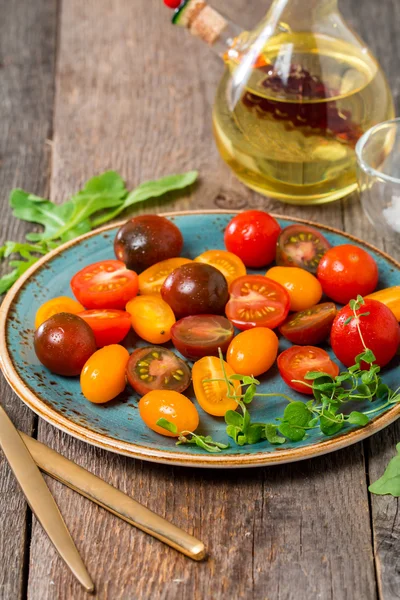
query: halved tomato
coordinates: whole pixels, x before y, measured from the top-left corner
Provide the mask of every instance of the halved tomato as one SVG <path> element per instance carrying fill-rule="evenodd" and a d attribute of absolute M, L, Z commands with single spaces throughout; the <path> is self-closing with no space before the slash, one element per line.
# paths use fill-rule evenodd
<path fill-rule="evenodd" d="M 197 315 L 183 318 L 175 323 L 171 329 L 172 342 L 176 348 L 182 355 L 191 360 L 195 360 L 207 356 L 218 356 L 218 349 L 225 353 L 234 335 L 234 329 L 229 320 L 224 317 L 216 315 Z"/>
<path fill-rule="evenodd" d="M 219 270 L 225 277 L 229 286 L 236 278 L 246 275 L 246 268 L 242 260 L 236 255 L 231 252 L 223 250 L 212 250 L 207 251 L 195 258 L 195 262 L 199 262 L 213 266 Z"/>
<path fill-rule="evenodd" d="M 131 327 L 131 315 L 125 311 L 109 309 L 97 309 L 84 311 L 78 314 L 91 328 L 94 333 L 96 341 L 96 345 L 100 347 L 117 344 L 124 339 Z"/>
<path fill-rule="evenodd" d="M 327 352 L 320 348 L 312 346 L 293 346 L 283 352 L 278 356 L 277 364 L 282 378 L 289 387 L 299 392 L 312 395 L 313 391 L 310 386 L 313 382 L 305 380 L 305 375 L 312 371 L 316 371 L 325 373 L 333 377 L 337 376 L 339 372 L 339 368 L 337 364 L 333 362 Z M 303 385 L 302 382 L 308 385 Z"/>
<path fill-rule="evenodd" d="M 290 298 L 286 289 L 278 283 L 265 277 L 257 275 L 248 275 L 237 279 L 231 284 L 230 291 L 230 299 L 227 304 L 226 309 L 226 315 L 231 322 L 239 329 L 244 330 L 259 326 L 267 327 L 272 329 L 282 324 L 288 315 L 290 304 Z"/>
<path fill-rule="evenodd" d="M 289 226 L 283 229 L 278 239 L 277 246 L 276 263 L 280 266 L 294 266 L 302 268 L 314 274 L 317 272 L 319 262 L 323 255 L 330 249 L 331 245 L 319 230 L 309 226 L 301 224 Z"/>
<path fill-rule="evenodd" d="M 328 338 L 332 327 L 332 324 L 337 312 L 336 305 L 330 302 L 326 302 L 314 306 L 309 309 L 292 314 L 279 329 L 280 333 L 291 342 L 298 345 L 316 345 L 321 343 Z"/>
<path fill-rule="evenodd" d="M 41 305 L 37 311 L 35 318 L 35 329 L 39 328 L 41 324 L 56 314 L 65 313 L 74 314 L 78 314 L 84 310 L 84 307 L 78 302 L 70 297 L 60 296 L 50 300 Z"/>
<path fill-rule="evenodd" d="M 187 389 L 191 381 L 191 376 L 190 369 L 184 361 L 171 351 L 159 346 L 148 346 L 150 347 L 138 348 L 133 352 L 127 364 L 126 373 L 128 381 L 135 391 L 140 395 L 144 395 L 153 390 L 172 390 L 178 392 L 182 392 Z"/>
<path fill-rule="evenodd" d="M 161 288 L 167 277 L 177 268 L 192 261 L 186 258 L 176 257 L 159 262 L 145 270 L 138 277 L 140 294 L 147 295 L 160 294 Z"/>
<path fill-rule="evenodd" d="M 138 289 L 138 277 L 136 273 L 126 268 L 123 262 L 115 260 L 106 260 L 89 265 L 77 273 L 71 280 L 71 287 L 74 294 L 78 301 L 87 309 L 124 309 L 127 302 L 137 295 Z"/>
<path fill-rule="evenodd" d="M 224 375 L 220 359 L 215 357 L 208 356 L 203 358 L 195 363 L 192 370 L 193 384 L 197 401 L 203 410 L 209 414 L 216 416 L 223 417 L 228 410 L 236 410 L 238 405 L 235 399 L 227 397 L 234 391 L 236 395 L 240 395 L 241 391 L 240 383 L 236 380 L 232 381 L 232 386 L 230 390 L 224 380 Z M 224 361 L 225 374 L 229 377 L 234 374 L 233 369 Z M 209 381 L 214 379 L 218 381 Z"/>

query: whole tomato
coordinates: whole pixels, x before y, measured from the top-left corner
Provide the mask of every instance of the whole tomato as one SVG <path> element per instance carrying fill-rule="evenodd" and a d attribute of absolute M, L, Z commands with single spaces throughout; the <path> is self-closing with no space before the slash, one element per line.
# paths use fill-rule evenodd
<path fill-rule="evenodd" d="M 356 356 L 364 351 L 364 347 L 357 327 L 358 323 L 366 347 L 372 351 L 376 358 L 376 364 L 383 368 L 395 355 L 400 343 L 400 327 L 392 311 L 382 303 L 375 300 L 365 299 L 365 302 L 357 312 L 357 318 L 348 304 L 340 310 L 334 320 L 331 332 L 331 344 L 336 357 L 347 367 L 354 365 Z"/>
<path fill-rule="evenodd" d="M 281 228 L 277 221 L 267 213 L 259 210 L 251 210 L 239 214 L 231 220 L 226 229 L 224 239 L 227 250 L 237 255 L 247 267 L 251 267 L 256 268 L 265 266 L 269 264 L 275 259 L 277 246 L 277 241 Z"/>
<path fill-rule="evenodd" d="M 344 244 L 329 249 L 320 261 L 318 268 L 317 275 L 318 279 L 322 285 L 323 291 L 328 297 L 337 302 L 343 304 L 347 304 L 350 300 L 358 295 L 364 296 L 373 292 L 377 286 L 378 280 L 378 267 L 373 257 L 367 252 L 360 247 L 349 244 Z"/>

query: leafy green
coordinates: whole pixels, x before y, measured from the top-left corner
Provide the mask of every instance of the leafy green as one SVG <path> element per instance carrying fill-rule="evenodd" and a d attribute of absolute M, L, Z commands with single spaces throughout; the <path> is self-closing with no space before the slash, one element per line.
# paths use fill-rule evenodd
<path fill-rule="evenodd" d="M 396 447 L 396 449 L 398 454 L 390 461 L 382 477 L 369 486 L 369 491 L 377 495 L 391 495 L 395 497 L 400 497 L 400 442 Z"/>
<path fill-rule="evenodd" d="M 64 203 L 58 204 L 20 189 L 11 190 L 9 202 L 15 218 L 43 226 L 42 232 L 29 232 L 26 236 L 28 243 L 22 243 L 7 241 L 0 249 L 0 260 L 6 259 L 11 254 L 20 254 L 20 259 L 9 262 L 13 270 L 0 278 L 0 294 L 6 292 L 17 279 L 42 255 L 61 244 L 90 231 L 99 225 L 113 219 L 122 212 L 136 204 L 175 190 L 180 190 L 193 184 L 196 180 L 198 175 L 197 171 L 191 171 L 182 175 L 171 175 L 155 181 L 145 182 L 129 193 L 121 176 L 114 171 L 108 171 L 90 179 L 81 190 Z"/>
<path fill-rule="evenodd" d="M 163 418 L 160 418 L 156 423 L 156 425 L 174 434 L 178 434 L 178 429 L 176 424 L 169 421 Z"/>

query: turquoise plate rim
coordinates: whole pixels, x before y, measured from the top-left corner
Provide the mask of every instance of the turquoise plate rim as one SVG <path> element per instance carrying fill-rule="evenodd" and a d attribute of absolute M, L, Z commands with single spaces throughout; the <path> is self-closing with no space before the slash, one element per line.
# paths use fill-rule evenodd
<path fill-rule="evenodd" d="M 39 260 L 14 284 L 7 294 L 0 308 L 0 364 L 4 375 L 9 385 L 25 404 L 47 422 L 68 434 L 91 445 L 119 454 L 142 460 L 171 465 L 210 468 L 241 468 L 289 463 L 323 455 L 349 446 L 365 439 L 394 422 L 400 415 L 400 405 L 395 406 L 372 420 L 366 427 L 349 431 L 324 441 L 304 447 L 284 449 L 237 455 L 231 454 L 212 455 L 207 453 L 203 455 L 152 449 L 147 447 L 119 440 L 93 431 L 88 428 L 73 422 L 47 405 L 30 390 L 20 377 L 13 363 L 7 346 L 6 327 L 7 318 L 23 287 L 33 275 L 57 255 L 89 238 L 114 229 L 126 221 L 120 221 L 99 228 L 62 245 Z M 358 244 L 379 254 L 400 271 L 400 264 L 386 253 L 352 235 L 326 225 L 300 218 L 271 213 L 274 217 L 282 220 L 307 224 L 332 233 L 338 234 Z M 200 215 L 237 214 L 244 211 L 226 210 L 201 210 L 197 211 L 176 211 L 159 213 L 163 216 L 168 217 L 191 215 Z"/>

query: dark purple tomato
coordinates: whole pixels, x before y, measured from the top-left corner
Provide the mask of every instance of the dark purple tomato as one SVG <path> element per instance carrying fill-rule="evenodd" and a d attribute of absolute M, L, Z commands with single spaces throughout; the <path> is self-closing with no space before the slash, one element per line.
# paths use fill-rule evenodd
<path fill-rule="evenodd" d="M 86 362 L 97 349 L 94 333 L 89 325 L 82 319 L 76 315 L 65 313 L 60 313 L 51 317 L 46 321 L 36 330 L 34 340 L 34 346 L 36 354 L 40 362 L 51 371 L 59 375 L 68 376 L 79 376 Z"/>
<path fill-rule="evenodd" d="M 163 347 L 155 346 L 137 348 L 131 355 L 126 368 L 126 374 L 128 381 L 135 391 L 142 396 L 153 390 L 174 391 L 181 393 L 189 387 L 191 380 L 191 372 L 187 364 L 173 352 Z"/>
<path fill-rule="evenodd" d="M 117 258 L 125 263 L 128 268 L 138 273 L 161 261 L 179 256 L 183 246 L 183 238 L 179 229 L 170 221 L 164 217 L 156 215 L 143 215 L 134 218 L 128 221 L 119 229 L 114 242 L 114 248 Z"/>
<path fill-rule="evenodd" d="M 206 356 L 218 356 L 219 347 L 224 354 L 227 350 L 229 345 L 234 336 L 234 328 L 231 322 L 227 318 L 217 315 L 197 315 L 183 318 L 176 322 L 171 329 L 172 341 L 175 347 L 182 355 L 191 360 L 195 361 Z"/>
<path fill-rule="evenodd" d="M 329 250 L 331 246 L 327 239 L 315 228 L 302 224 L 285 227 L 280 233 L 277 244 L 276 263 L 280 266 L 293 266 L 302 268 L 314 274 L 317 272 L 319 262 L 324 254 Z"/>
<path fill-rule="evenodd" d="M 206 264 L 193 262 L 181 266 L 174 270 L 166 279 L 161 289 L 161 294 L 163 298 L 170 306 L 178 319 L 188 316 L 203 314 L 220 314 L 224 313 L 225 306 L 229 298 L 228 285 L 226 280 L 222 273 L 214 267 Z"/>
<path fill-rule="evenodd" d="M 336 305 L 330 302 L 326 302 L 314 306 L 309 309 L 291 314 L 285 322 L 279 329 L 281 334 L 291 342 L 297 345 L 317 345 L 323 342 L 329 337 L 332 327 L 333 322 L 337 313 Z"/>

